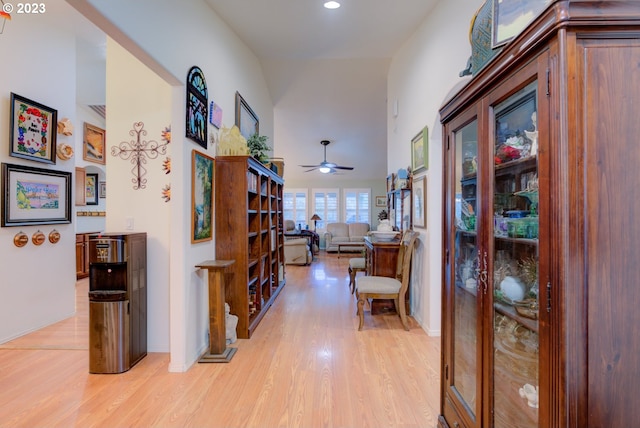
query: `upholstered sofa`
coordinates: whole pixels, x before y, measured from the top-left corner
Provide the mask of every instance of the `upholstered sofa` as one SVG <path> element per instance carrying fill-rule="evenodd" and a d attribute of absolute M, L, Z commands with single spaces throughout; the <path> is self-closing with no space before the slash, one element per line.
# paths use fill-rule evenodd
<path fill-rule="evenodd" d="M 354 251 L 362 251 L 363 248 L 364 238 L 370 230 L 370 225 L 367 223 L 327 223 L 327 229 L 324 235 L 325 241 L 325 250 L 328 252 L 338 252 L 338 244 L 353 243 L 353 246 L 341 246 L 340 250 L 341 252 Z"/>

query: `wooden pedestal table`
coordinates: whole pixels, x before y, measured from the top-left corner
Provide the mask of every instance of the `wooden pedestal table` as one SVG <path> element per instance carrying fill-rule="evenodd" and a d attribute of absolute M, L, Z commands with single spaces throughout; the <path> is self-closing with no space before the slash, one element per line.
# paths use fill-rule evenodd
<path fill-rule="evenodd" d="M 225 305 L 225 291 L 224 274 L 227 268 L 233 264 L 236 260 L 207 260 L 195 266 L 199 268 L 208 270 L 209 304 L 210 346 L 209 352 L 204 354 L 198 361 L 202 363 L 208 363 L 229 362 L 238 349 L 226 346 Z"/>

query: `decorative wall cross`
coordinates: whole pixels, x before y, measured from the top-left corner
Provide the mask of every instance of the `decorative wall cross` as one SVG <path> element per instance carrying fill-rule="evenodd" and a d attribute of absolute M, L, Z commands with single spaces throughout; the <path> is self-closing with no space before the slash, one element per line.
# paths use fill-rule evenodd
<path fill-rule="evenodd" d="M 143 178 L 147 172 L 143 165 L 147 163 L 147 158 L 151 159 L 155 159 L 160 155 L 166 154 L 166 147 L 170 141 L 161 144 L 154 140 L 147 141 L 142 139 L 148 133 L 144 129 L 144 122 L 135 122 L 132 129 L 128 134 L 136 138 L 128 142 L 122 142 L 117 146 L 113 146 L 111 149 L 112 156 L 117 156 L 124 160 L 130 159 L 133 166 L 131 171 L 135 177 L 132 180 L 134 190 L 142 189 L 146 188 L 147 179 Z"/>

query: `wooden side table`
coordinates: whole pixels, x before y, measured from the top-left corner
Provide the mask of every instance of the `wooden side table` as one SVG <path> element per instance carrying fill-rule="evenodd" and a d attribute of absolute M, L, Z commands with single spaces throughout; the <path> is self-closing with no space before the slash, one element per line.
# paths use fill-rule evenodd
<path fill-rule="evenodd" d="M 233 260 L 207 260 L 195 266 L 198 268 L 208 270 L 209 303 L 210 347 L 209 352 L 204 354 L 198 361 L 202 363 L 212 363 L 229 362 L 237 350 L 237 348 L 227 347 L 226 342 L 225 309 L 225 291 L 224 274 L 227 268 L 236 262 Z"/>

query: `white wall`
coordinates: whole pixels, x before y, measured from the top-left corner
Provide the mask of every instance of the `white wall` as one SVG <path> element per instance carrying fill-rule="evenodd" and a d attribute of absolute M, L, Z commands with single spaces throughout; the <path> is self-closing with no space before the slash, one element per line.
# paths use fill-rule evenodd
<path fill-rule="evenodd" d="M 440 335 L 441 316 L 442 214 L 442 133 L 438 111 L 450 90 L 461 83 L 459 72 L 464 68 L 471 51 L 468 36 L 470 21 L 484 0 L 448 0 L 439 2 L 420 28 L 393 57 L 388 78 L 388 168 L 391 172 L 411 163 L 409 146 L 411 140 L 426 124 L 429 129 L 429 169 L 425 172 L 419 172 L 417 176 L 425 175 L 427 182 L 427 229 L 415 229 L 421 233 L 411 290 L 413 315 L 430 335 Z M 396 100 L 398 105 L 398 115 L 394 118 L 392 109 Z"/>
<path fill-rule="evenodd" d="M 51 225 L 11 227 L 0 228 L 0 296 L 0 343 L 73 315 L 75 311 L 75 238 L 74 223 Z M 12 21 L 7 21 L 0 39 L 0 56 L 2 63 L 0 86 L 0 162 L 67 172 L 74 172 L 74 160 L 57 160 L 55 166 L 9 156 L 10 91 L 58 110 L 58 118 L 67 117 L 76 125 L 75 60 L 75 42 L 70 28 L 55 20 L 57 11 L 67 5 L 49 1 L 47 8 L 51 13 L 35 16 L 12 14 Z M 61 240 L 55 245 L 46 240 L 41 246 L 34 246 L 31 241 L 22 248 L 14 247 L 13 240 L 14 235 L 23 230 L 30 238 L 38 229 L 46 235 L 55 229 L 61 233 Z M 62 137 L 58 140 L 73 144 L 73 137 Z"/>
<path fill-rule="evenodd" d="M 170 221 L 170 205 L 162 197 L 162 188 L 171 183 L 171 175 L 163 172 L 163 161 L 171 158 L 174 146 L 171 142 L 165 146 L 162 131 L 171 125 L 171 87 L 114 41 L 107 39 L 107 104 L 109 112 L 107 118 L 107 174 L 110 191 L 108 195 L 109 210 L 107 214 L 106 232 L 147 232 L 147 296 L 148 352 L 169 352 L 169 295 Z M 133 183 L 137 178 L 131 170 L 138 171 L 132 160 L 131 150 L 139 141 L 143 148 L 150 149 L 152 145 L 164 147 L 165 153 L 144 152 L 140 177 L 144 184 Z M 125 159 L 111 154 L 112 147 L 124 147 L 130 151 Z M 134 128 L 134 123 L 142 123 L 139 135 Z"/>

